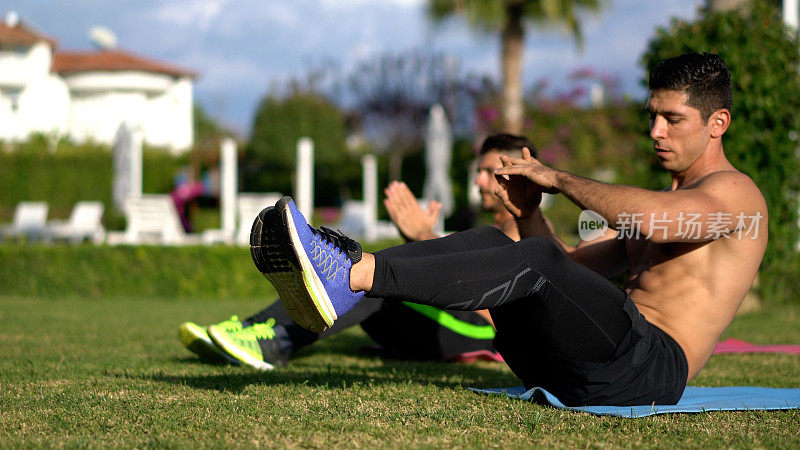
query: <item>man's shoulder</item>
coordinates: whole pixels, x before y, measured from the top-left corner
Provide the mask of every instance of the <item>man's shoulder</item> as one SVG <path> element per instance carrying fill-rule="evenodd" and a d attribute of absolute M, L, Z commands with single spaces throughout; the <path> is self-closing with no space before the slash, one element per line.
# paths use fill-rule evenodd
<path fill-rule="evenodd" d="M 751 208 L 761 210 L 766 210 L 766 203 L 760 190 L 754 181 L 747 175 L 736 170 L 722 170 L 708 174 L 689 187 L 689 189 L 697 189 L 715 197 L 720 198 L 728 199 L 738 204 L 748 204 Z"/>
<path fill-rule="evenodd" d="M 729 170 L 721 170 L 712 172 L 704 176 L 697 181 L 695 185 L 710 183 L 737 183 L 745 181 L 754 186 L 756 185 L 751 178 L 742 172 L 734 169 Z"/>
<path fill-rule="evenodd" d="M 754 181 L 747 175 L 737 170 L 721 170 L 707 174 L 690 185 L 685 189 L 701 189 L 703 190 L 724 188 L 726 191 L 753 192 L 758 192 L 760 196 L 760 191 Z"/>

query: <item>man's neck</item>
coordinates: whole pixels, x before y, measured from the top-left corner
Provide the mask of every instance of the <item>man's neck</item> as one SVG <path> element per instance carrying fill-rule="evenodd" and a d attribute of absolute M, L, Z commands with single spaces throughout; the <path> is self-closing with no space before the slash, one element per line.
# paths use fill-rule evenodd
<path fill-rule="evenodd" d="M 511 213 L 504 209 L 500 210 L 494 211 L 493 216 L 493 225 L 502 231 L 512 239 L 515 240 L 520 240 L 520 233 L 516 221 Z"/>
<path fill-rule="evenodd" d="M 509 211 L 504 208 L 498 209 L 493 212 L 493 220 L 495 225 L 499 225 L 509 220 L 513 220 L 513 215 Z"/>
<path fill-rule="evenodd" d="M 711 173 L 730 170 L 736 170 L 727 159 L 720 144 L 718 148 L 709 148 L 686 170 L 679 172 L 670 172 L 672 183 L 671 190 L 676 190 L 686 186 L 690 186 Z"/>

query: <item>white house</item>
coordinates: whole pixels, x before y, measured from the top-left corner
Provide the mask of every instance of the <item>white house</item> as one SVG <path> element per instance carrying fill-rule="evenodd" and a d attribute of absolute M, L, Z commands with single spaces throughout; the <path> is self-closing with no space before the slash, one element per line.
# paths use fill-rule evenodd
<path fill-rule="evenodd" d="M 79 52 L 59 51 L 55 40 L 20 22 L 14 13 L 9 13 L 4 22 L 0 24 L 0 139 L 13 141 L 24 140 L 32 133 L 38 132 L 59 136 L 67 136 L 78 142 L 92 141 L 111 144 L 120 125 L 124 122 L 129 126 L 141 130 L 145 142 L 151 145 L 169 147 L 174 153 L 188 149 L 193 143 L 192 109 L 193 103 L 192 83 L 196 75 L 188 70 L 116 49 Z"/>

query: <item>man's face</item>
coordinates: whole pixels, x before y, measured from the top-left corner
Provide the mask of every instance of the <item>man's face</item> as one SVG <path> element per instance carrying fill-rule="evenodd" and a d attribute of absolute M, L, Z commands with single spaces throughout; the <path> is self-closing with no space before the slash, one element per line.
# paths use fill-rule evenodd
<path fill-rule="evenodd" d="M 502 201 L 493 193 L 499 186 L 494 175 L 494 170 L 503 166 L 500 157 L 503 153 L 496 151 L 490 151 L 480 156 L 477 167 L 478 175 L 475 183 L 479 189 L 481 198 L 481 206 L 483 210 L 496 211 L 504 208 Z"/>
<path fill-rule="evenodd" d="M 711 138 L 710 134 L 711 120 L 705 123 L 701 118 L 699 109 L 686 105 L 687 95 L 684 91 L 670 90 L 651 91 L 647 106 L 647 111 L 650 117 L 650 135 L 654 142 L 654 148 L 659 159 L 661 166 L 672 172 L 682 172 L 688 169 L 700 156 L 707 147 Z"/>

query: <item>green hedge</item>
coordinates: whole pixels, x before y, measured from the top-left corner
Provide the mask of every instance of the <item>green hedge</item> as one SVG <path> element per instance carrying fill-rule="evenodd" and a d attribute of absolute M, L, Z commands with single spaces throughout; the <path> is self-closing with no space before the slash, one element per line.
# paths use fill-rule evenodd
<path fill-rule="evenodd" d="M 41 137 L 33 136 L 28 142 L 4 146 L 8 151 L 0 152 L 0 221 L 7 222 L 11 220 L 16 205 L 21 201 L 47 201 L 50 207 L 49 218 L 66 218 L 76 202 L 83 200 L 98 200 L 104 203 L 108 212 L 112 211 L 112 183 L 113 173 L 112 152 L 108 147 L 94 144 L 76 145 L 63 141 L 50 148 L 47 140 Z M 143 191 L 150 193 L 165 193 L 172 190 L 175 176 L 182 167 L 188 164 L 187 156 L 176 157 L 163 150 L 146 147 L 143 151 Z"/>
<path fill-rule="evenodd" d="M 78 246 L 0 245 L 0 295 L 59 298 L 66 296 L 74 296 L 94 298 L 125 297 L 191 298 L 208 299 L 273 298 L 275 291 L 253 265 L 248 248 L 221 246 L 162 247 L 148 246 L 122 246 L 116 247 L 84 245 Z M 369 252 L 386 247 L 388 243 L 366 246 Z"/>
<path fill-rule="evenodd" d="M 213 247 L 142 247 L 70 246 L 12 245 L 0 247 L 0 285 L 6 295 L 49 297 L 75 296 L 100 298 L 117 296 L 136 297 L 225 298 L 249 298 L 270 295 L 274 292 L 254 267 L 247 248 L 217 246 Z"/>

